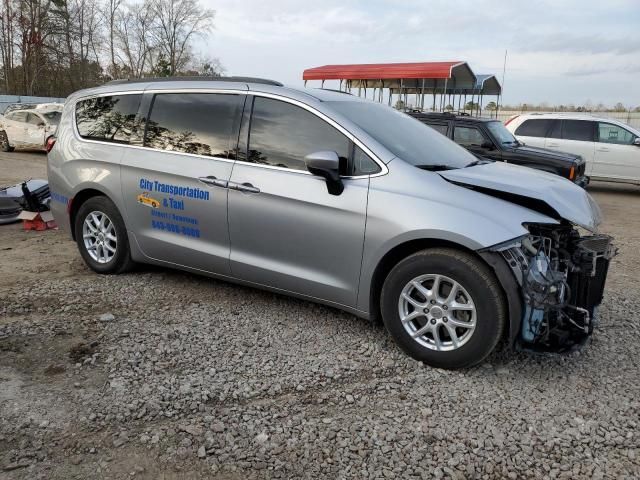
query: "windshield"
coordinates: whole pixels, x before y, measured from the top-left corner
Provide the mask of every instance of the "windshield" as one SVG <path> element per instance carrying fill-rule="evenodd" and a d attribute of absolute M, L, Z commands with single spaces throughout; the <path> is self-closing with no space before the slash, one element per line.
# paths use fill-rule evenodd
<path fill-rule="evenodd" d="M 57 125 L 59 124 L 61 116 L 61 112 L 57 111 L 53 111 L 51 112 L 41 113 L 46 119 L 50 124 Z"/>
<path fill-rule="evenodd" d="M 447 168 L 462 168 L 475 161 L 476 157 L 437 131 L 406 114 L 384 105 L 370 102 L 342 101 L 326 102 L 336 111 L 357 125 L 396 156 L 415 166 L 443 166 Z"/>
<path fill-rule="evenodd" d="M 514 144 L 519 143 L 509 130 L 508 131 L 501 121 L 492 121 L 487 123 L 487 127 L 493 135 L 497 141 L 501 144 Z"/>

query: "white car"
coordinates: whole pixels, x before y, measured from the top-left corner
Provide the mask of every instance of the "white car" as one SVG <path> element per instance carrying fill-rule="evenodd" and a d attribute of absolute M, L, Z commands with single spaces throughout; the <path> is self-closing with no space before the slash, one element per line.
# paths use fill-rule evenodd
<path fill-rule="evenodd" d="M 15 147 L 42 150 L 47 151 L 47 140 L 54 135 L 60 120 L 63 104 L 41 104 L 36 106 L 26 105 L 19 108 L 14 108 L 0 117 L 0 148 L 4 151 L 12 151 Z"/>
<path fill-rule="evenodd" d="M 592 180 L 610 181 L 640 185 L 640 131 L 619 121 L 613 119 L 582 114 L 538 113 L 531 113 L 512 117 L 505 124 L 518 140 L 528 145 L 572 153 L 581 155 L 586 161 L 586 175 Z"/>

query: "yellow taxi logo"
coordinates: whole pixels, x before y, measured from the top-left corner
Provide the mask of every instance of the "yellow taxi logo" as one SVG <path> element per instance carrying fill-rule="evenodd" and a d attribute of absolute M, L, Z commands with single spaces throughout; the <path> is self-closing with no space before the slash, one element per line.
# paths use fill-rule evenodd
<path fill-rule="evenodd" d="M 157 200 L 153 198 L 149 197 L 149 193 L 147 192 L 143 192 L 142 194 L 138 195 L 137 200 L 139 203 L 153 208 L 157 208 L 160 206 L 160 202 Z"/>

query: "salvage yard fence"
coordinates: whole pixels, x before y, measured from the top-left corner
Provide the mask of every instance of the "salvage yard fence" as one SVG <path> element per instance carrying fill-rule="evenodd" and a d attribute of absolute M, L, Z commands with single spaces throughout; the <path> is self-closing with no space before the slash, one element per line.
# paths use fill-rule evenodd
<path fill-rule="evenodd" d="M 0 95 L 0 114 L 3 114 L 6 109 L 9 105 L 17 103 L 28 104 L 51 103 L 64 103 L 65 99 L 66 98 L 52 97 L 20 96 L 16 95 Z"/>

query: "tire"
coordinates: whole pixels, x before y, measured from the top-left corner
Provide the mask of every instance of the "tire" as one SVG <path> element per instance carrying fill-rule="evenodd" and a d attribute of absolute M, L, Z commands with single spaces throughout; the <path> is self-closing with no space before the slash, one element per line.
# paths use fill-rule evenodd
<path fill-rule="evenodd" d="M 482 362 L 495 348 L 502 337 L 506 321 L 507 311 L 504 295 L 494 274 L 486 265 L 469 253 L 449 248 L 435 248 L 418 252 L 399 262 L 390 272 L 385 280 L 381 294 L 381 311 L 385 326 L 399 347 L 412 357 L 431 366 L 446 369 L 466 368 Z M 439 283 L 438 295 L 434 297 L 434 285 L 437 279 Z M 450 296 L 454 284 L 458 284 L 457 292 Z M 400 319 L 405 316 L 405 323 Z"/>
<path fill-rule="evenodd" d="M 87 265 L 96 272 L 102 274 L 117 274 L 125 272 L 131 269 L 134 263 L 131 259 L 126 227 L 118 210 L 111 200 L 103 196 L 98 196 L 90 198 L 80 206 L 75 218 L 74 228 L 76 241 L 81 255 Z M 106 217 L 104 223 L 99 221 Z M 90 237 L 85 239 L 85 233 Z M 85 221 L 91 222 L 87 226 Z M 91 244 L 97 248 L 90 248 Z M 99 227 L 104 224 L 104 228 Z"/>
<path fill-rule="evenodd" d="M 8 137 L 5 131 L 1 130 L 3 131 L 0 131 L 0 149 L 4 152 L 10 152 L 14 150 L 14 149 L 15 148 L 10 146 Z"/>

